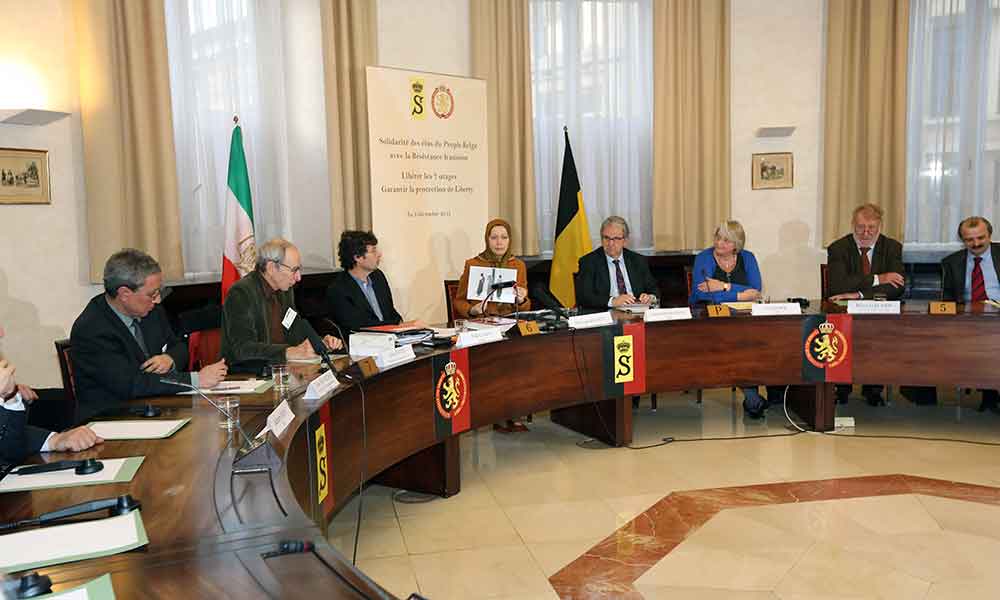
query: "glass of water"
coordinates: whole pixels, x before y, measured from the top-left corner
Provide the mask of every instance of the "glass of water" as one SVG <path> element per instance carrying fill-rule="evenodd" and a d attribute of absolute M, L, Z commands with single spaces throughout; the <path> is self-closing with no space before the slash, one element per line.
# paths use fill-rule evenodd
<path fill-rule="evenodd" d="M 239 420 L 239 414 L 240 400 L 239 396 L 222 396 L 217 399 L 218 406 L 221 410 L 220 416 L 219 427 L 227 431 L 232 431 Z"/>
<path fill-rule="evenodd" d="M 289 368 L 287 364 L 276 364 L 271 366 L 272 378 L 275 392 L 278 396 L 283 397 L 287 395 L 289 390 Z"/>

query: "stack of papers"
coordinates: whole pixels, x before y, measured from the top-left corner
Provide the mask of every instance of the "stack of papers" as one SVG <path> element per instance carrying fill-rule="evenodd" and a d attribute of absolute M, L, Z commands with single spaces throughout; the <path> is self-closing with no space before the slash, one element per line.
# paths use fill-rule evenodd
<path fill-rule="evenodd" d="M 419 329 L 411 331 L 397 333 L 396 346 L 408 346 L 430 339 L 434 334 L 433 330 L 429 329 Z"/>
<path fill-rule="evenodd" d="M 358 357 L 373 356 L 392 349 L 396 346 L 396 335 L 391 333 L 361 332 L 350 334 L 349 343 L 351 357 L 355 359 Z"/>
<path fill-rule="evenodd" d="M 649 304 L 636 303 L 631 304 L 626 304 L 619 307 L 618 308 L 623 311 L 637 314 L 641 313 L 645 313 L 649 308 Z"/>
<path fill-rule="evenodd" d="M 502 332 L 506 332 L 518 323 L 515 319 L 500 317 L 485 317 L 466 321 L 466 327 L 472 330 L 479 330 L 498 329 Z"/>

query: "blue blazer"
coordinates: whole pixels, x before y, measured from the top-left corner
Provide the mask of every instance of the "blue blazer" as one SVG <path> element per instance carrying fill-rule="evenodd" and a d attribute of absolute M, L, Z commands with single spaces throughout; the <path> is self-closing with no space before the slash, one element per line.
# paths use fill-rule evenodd
<path fill-rule="evenodd" d="M 705 292 L 698 291 L 698 285 L 710 277 L 715 272 L 716 264 L 713 255 L 713 248 L 709 247 L 696 256 L 693 267 L 692 288 L 689 304 L 695 304 L 699 302 L 705 302 L 713 304 L 737 301 L 738 293 L 747 289 L 761 290 L 762 283 L 760 271 L 756 260 L 753 254 L 746 250 L 740 251 L 739 255 L 743 261 L 750 285 L 742 285 L 733 283 L 729 291 Z"/>

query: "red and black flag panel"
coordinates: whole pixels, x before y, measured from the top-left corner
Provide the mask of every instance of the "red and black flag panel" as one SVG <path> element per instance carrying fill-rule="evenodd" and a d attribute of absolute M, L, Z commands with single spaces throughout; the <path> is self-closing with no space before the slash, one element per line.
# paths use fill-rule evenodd
<path fill-rule="evenodd" d="M 606 327 L 601 330 L 602 336 L 604 383 L 605 396 L 609 398 L 640 394 L 646 392 L 646 354 L 645 323 L 641 321 L 632 323 L 617 323 L 610 327 Z"/>
<path fill-rule="evenodd" d="M 316 479 L 316 492 L 315 499 L 325 518 L 329 518 L 334 509 L 333 476 L 331 468 L 331 424 L 330 403 L 326 402 L 309 418 L 309 426 L 313 447 L 310 452 L 314 460 L 312 471 Z"/>
<path fill-rule="evenodd" d="M 434 356 L 432 360 L 433 393 L 435 428 L 436 439 L 441 441 L 453 435 L 459 434 L 471 428 L 471 384 L 468 353 L 468 348 Z"/>
<path fill-rule="evenodd" d="M 807 382 L 852 383 L 852 362 L 853 352 L 852 319 L 851 315 L 842 314 L 808 315 L 802 322 L 802 379 Z"/>

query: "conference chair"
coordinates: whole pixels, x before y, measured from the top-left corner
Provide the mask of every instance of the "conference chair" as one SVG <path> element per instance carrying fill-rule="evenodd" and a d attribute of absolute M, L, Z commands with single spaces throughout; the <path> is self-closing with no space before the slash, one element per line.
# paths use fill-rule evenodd
<path fill-rule="evenodd" d="M 52 423 L 52 429 L 58 431 L 75 425 L 78 409 L 78 401 L 75 388 L 74 370 L 71 355 L 71 339 L 61 339 L 54 342 L 60 369 L 61 377 L 63 384 L 63 391 L 66 407 L 61 413 L 64 417 L 60 419 L 61 423 Z"/>
<path fill-rule="evenodd" d="M 220 305 L 216 304 L 206 306 L 182 312 L 177 317 L 179 334 L 187 337 L 189 354 L 188 371 L 196 371 L 205 366 L 218 361 L 221 356 L 221 326 L 222 310 Z"/>
<path fill-rule="evenodd" d="M 454 300 L 458 293 L 458 288 L 459 280 L 453 279 L 446 279 L 444 282 L 445 296 L 448 319 L 447 327 L 454 327 L 455 316 Z"/>
<path fill-rule="evenodd" d="M 688 300 L 691 296 L 693 285 L 693 274 L 692 267 L 685 265 L 684 270 L 687 296 Z M 699 388 L 695 390 L 696 398 L 696 404 L 702 404 L 703 389 Z M 735 398 L 735 388 L 731 388 L 731 394 L 733 401 Z M 689 393 L 691 390 L 684 390 L 684 393 Z"/>

